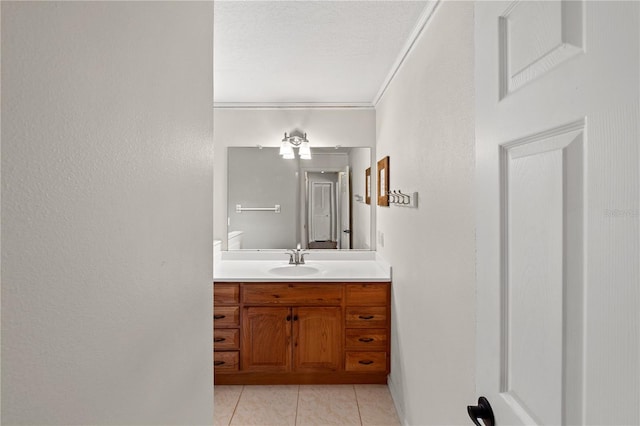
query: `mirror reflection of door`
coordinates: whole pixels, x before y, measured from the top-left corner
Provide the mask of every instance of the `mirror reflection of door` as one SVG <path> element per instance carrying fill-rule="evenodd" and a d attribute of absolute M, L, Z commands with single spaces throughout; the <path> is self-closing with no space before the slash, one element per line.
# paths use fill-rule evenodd
<path fill-rule="evenodd" d="M 332 218 L 333 216 L 332 211 L 335 207 L 332 201 L 334 192 L 334 184 L 331 182 L 311 182 L 311 204 L 310 208 L 311 212 L 310 229 L 311 231 L 310 242 L 326 242 L 332 240 L 333 234 Z"/>
<path fill-rule="evenodd" d="M 312 249 L 333 249 L 338 248 L 337 227 L 340 222 L 337 219 L 338 211 L 337 207 L 338 201 L 338 196 L 337 192 L 338 184 L 338 172 L 310 172 L 307 174 L 308 184 L 308 198 L 309 202 L 308 209 L 308 247 Z"/>
<path fill-rule="evenodd" d="M 338 205 L 340 211 L 339 236 L 339 249 L 351 249 L 351 195 L 351 188 L 349 167 L 347 166 L 345 172 L 339 172 L 339 189 L 340 193 Z"/>

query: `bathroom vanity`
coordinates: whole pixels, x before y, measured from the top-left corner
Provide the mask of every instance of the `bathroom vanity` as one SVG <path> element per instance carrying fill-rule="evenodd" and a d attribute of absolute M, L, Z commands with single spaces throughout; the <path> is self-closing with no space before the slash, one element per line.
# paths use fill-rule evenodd
<path fill-rule="evenodd" d="M 370 255 L 351 254 L 347 260 L 308 261 L 306 265 L 288 265 L 281 260 L 222 260 L 215 269 L 214 278 L 214 367 L 216 384 L 269 384 L 386 383 L 390 361 L 390 269 Z"/>

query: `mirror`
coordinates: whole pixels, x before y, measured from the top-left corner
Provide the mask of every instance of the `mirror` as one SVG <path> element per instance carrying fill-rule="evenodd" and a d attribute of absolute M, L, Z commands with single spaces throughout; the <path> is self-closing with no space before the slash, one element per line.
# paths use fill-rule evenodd
<path fill-rule="evenodd" d="M 265 147 L 229 147 L 228 152 L 228 202 L 227 207 L 228 249 L 294 249 L 299 242 L 303 248 L 318 249 L 350 249 L 369 250 L 371 238 L 371 207 L 365 203 L 365 170 L 371 166 L 371 148 L 312 148 L 310 160 L 292 159 L 283 159 L 279 154 L 279 148 Z"/>

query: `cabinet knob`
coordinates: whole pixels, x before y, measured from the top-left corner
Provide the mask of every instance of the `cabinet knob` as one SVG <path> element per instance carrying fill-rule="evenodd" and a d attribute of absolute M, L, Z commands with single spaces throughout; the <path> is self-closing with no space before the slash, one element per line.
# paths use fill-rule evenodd
<path fill-rule="evenodd" d="M 214 366 L 219 366 L 225 364 L 225 361 L 221 361 L 217 360 L 219 361 L 214 361 Z"/>
<path fill-rule="evenodd" d="M 218 315 L 214 315 L 214 319 L 216 320 L 221 319 L 223 319 L 227 316 L 220 314 L 216 314 Z"/>
<path fill-rule="evenodd" d="M 365 320 L 369 320 L 374 318 L 376 316 L 372 315 L 360 315 L 359 318 Z"/>
<path fill-rule="evenodd" d="M 364 337 L 359 339 L 360 342 L 368 343 L 374 341 L 374 339 L 372 338 L 364 338 Z"/>
<path fill-rule="evenodd" d="M 359 363 L 365 365 L 369 365 L 374 363 L 374 361 L 370 360 L 360 360 Z"/>
<path fill-rule="evenodd" d="M 221 337 L 216 337 L 218 338 L 214 338 L 214 342 L 222 342 L 226 340 L 225 338 Z"/>

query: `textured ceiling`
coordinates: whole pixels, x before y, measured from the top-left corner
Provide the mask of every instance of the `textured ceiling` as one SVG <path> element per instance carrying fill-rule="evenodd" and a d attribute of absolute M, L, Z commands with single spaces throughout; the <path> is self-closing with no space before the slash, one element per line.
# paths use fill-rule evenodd
<path fill-rule="evenodd" d="M 371 104 L 385 82 L 415 29 L 427 5 L 428 1 L 239 1 L 215 0 L 214 5 L 214 97 L 216 104 L 348 104 Z"/>

